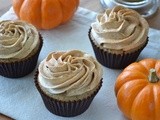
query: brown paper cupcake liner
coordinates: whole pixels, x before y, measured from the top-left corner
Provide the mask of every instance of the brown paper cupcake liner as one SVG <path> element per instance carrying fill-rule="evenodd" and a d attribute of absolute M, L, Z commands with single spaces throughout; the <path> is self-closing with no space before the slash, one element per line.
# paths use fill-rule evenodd
<path fill-rule="evenodd" d="M 99 62 L 104 66 L 109 68 L 118 69 L 122 69 L 124 68 L 133 62 L 135 62 L 138 57 L 139 56 L 141 52 L 147 44 L 148 42 L 148 37 L 145 44 L 141 48 L 134 52 L 130 53 L 117 54 L 113 54 L 109 52 L 106 49 L 106 51 L 95 44 L 92 39 L 90 35 L 92 27 L 91 29 L 90 27 L 88 35 L 96 57 Z"/>
<path fill-rule="evenodd" d="M 20 60 L 22 61 L 9 62 L 5 63 L 6 62 L 0 62 L 0 75 L 5 76 L 3 77 L 14 78 L 19 78 L 24 76 L 32 72 L 35 68 L 37 64 L 38 57 L 42 47 L 43 43 L 43 39 L 41 35 L 39 35 L 40 37 L 39 36 L 40 40 L 40 44 L 39 48 L 36 53 L 29 57 L 25 59 Z"/>
<path fill-rule="evenodd" d="M 59 116 L 66 117 L 73 117 L 81 114 L 85 112 L 89 107 L 92 101 L 100 89 L 102 85 L 102 79 L 99 86 L 97 90 L 92 94 L 86 98 L 85 98 L 81 100 L 67 101 L 63 101 L 55 99 L 54 98 L 49 96 L 41 90 L 40 86 L 39 86 L 37 78 L 38 74 L 38 70 L 35 75 L 35 85 L 39 92 L 47 109 L 52 113 Z"/>

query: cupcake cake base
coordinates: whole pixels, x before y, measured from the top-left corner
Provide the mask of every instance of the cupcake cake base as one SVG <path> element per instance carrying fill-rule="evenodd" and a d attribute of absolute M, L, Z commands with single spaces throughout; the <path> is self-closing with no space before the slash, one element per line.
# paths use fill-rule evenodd
<path fill-rule="evenodd" d="M 90 27 L 88 35 L 89 37 L 89 39 L 93 48 L 95 55 L 97 59 L 103 66 L 114 69 L 122 69 L 124 68 L 133 62 L 135 62 L 141 52 L 147 44 L 148 42 L 148 37 L 145 44 L 139 49 L 133 52 L 129 53 L 125 53 L 125 52 L 121 54 L 116 54 L 112 53 L 105 49 L 100 48 L 100 46 L 94 43 L 94 41 L 91 36 L 91 31 L 92 27 L 91 29 Z"/>
<path fill-rule="evenodd" d="M 40 44 L 38 50 L 32 55 L 31 56 L 18 61 L 10 62 L 0 62 L 0 75 L 5 76 L 3 77 L 14 78 L 18 78 L 23 77 L 28 74 L 32 72 L 35 68 L 37 64 L 38 57 L 42 47 L 43 43 L 43 39 L 41 35 L 39 33 Z"/>
<path fill-rule="evenodd" d="M 38 82 L 38 77 L 37 79 L 38 74 L 38 70 L 35 75 L 35 85 L 39 92 L 47 109 L 52 113 L 59 116 L 66 117 L 73 117 L 81 114 L 85 112 L 89 107 L 92 101 L 100 89 L 102 85 L 102 78 L 100 83 L 97 90 L 96 88 L 96 92 L 95 90 L 91 95 L 86 98 L 79 100 L 69 101 L 65 101 L 54 99 L 54 98 L 49 96 L 44 92 L 43 91 L 40 86 Z"/>

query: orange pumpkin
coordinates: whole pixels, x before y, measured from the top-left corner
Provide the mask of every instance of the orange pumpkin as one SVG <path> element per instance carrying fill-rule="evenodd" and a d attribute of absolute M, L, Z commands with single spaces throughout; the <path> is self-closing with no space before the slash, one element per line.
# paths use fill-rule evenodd
<path fill-rule="evenodd" d="M 160 72 L 160 60 L 152 59 L 145 59 L 141 61 L 133 63 L 124 69 L 123 71 L 118 77 L 115 84 L 115 92 L 117 99 L 117 103 L 119 108 L 124 114 L 124 115 L 132 120 L 160 120 Z"/>
<path fill-rule="evenodd" d="M 24 20 L 30 23 L 31 23 L 38 28 L 43 29 L 49 29 L 53 28 L 70 20 L 77 8 L 79 4 L 79 0 L 12 0 L 13 4 L 13 6 L 14 10 L 18 17 L 22 20 Z"/>

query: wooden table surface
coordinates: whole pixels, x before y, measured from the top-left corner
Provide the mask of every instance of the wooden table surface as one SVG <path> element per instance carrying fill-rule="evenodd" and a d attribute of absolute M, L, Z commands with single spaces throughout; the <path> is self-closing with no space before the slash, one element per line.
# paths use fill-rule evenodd
<path fill-rule="evenodd" d="M 80 7 L 83 7 L 87 9 L 91 10 L 95 12 L 103 12 L 104 10 L 101 6 L 100 1 L 98 0 L 80 0 Z M 160 25 L 158 20 L 160 20 L 160 10 L 158 10 L 156 14 L 149 18 L 147 20 L 151 28 L 159 29 L 160 31 Z M 2 10 L 0 7 L 0 16 L 6 12 L 11 6 L 11 1 L 9 0 L 4 1 L 9 4 L 7 5 Z M 9 118 L 2 114 L 0 114 L 0 120 L 11 120 L 13 119 Z"/>

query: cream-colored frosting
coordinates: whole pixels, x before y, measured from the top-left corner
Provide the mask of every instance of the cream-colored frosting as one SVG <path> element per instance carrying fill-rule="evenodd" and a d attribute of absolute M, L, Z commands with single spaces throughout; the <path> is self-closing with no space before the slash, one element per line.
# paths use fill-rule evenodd
<path fill-rule="evenodd" d="M 91 26 L 92 28 L 91 33 L 97 44 L 98 44 L 102 47 L 111 50 L 124 51 L 128 51 L 139 48 L 139 47 L 143 46 L 146 42 L 147 37 L 149 28 L 149 26 L 147 22 L 140 14 L 135 11 L 134 10 L 125 8 L 120 6 L 117 6 L 112 9 L 108 9 L 102 14 L 98 14 L 96 20 L 96 22 L 92 23 Z"/>
<path fill-rule="evenodd" d="M 49 91 L 50 93 L 55 94 L 59 94 L 63 93 L 67 96 L 73 96 L 80 95 L 84 93 L 92 90 L 98 86 L 102 77 L 102 68 L 100 64 L 91 56 L 83 52 L 76 50 L 71 50 L 73 51 L 63 52 L 54 52 L 49 54 L 46 59 L 43 60 L 40 64 L 38 69 L 39 71 L 38 78 L 40 85 Z"/>
<path fill-rule="evenodd" d="M 24 58 L 30 54 L 37 45 L 39 45 L 39 35 L 37 30 L 34 26 L 23 21 L 17 20 L 19 21 L 13 21 L 8 20 L 4 21 L 0 21 L 0 58 L 3 59 L 20 59 Z"/>

